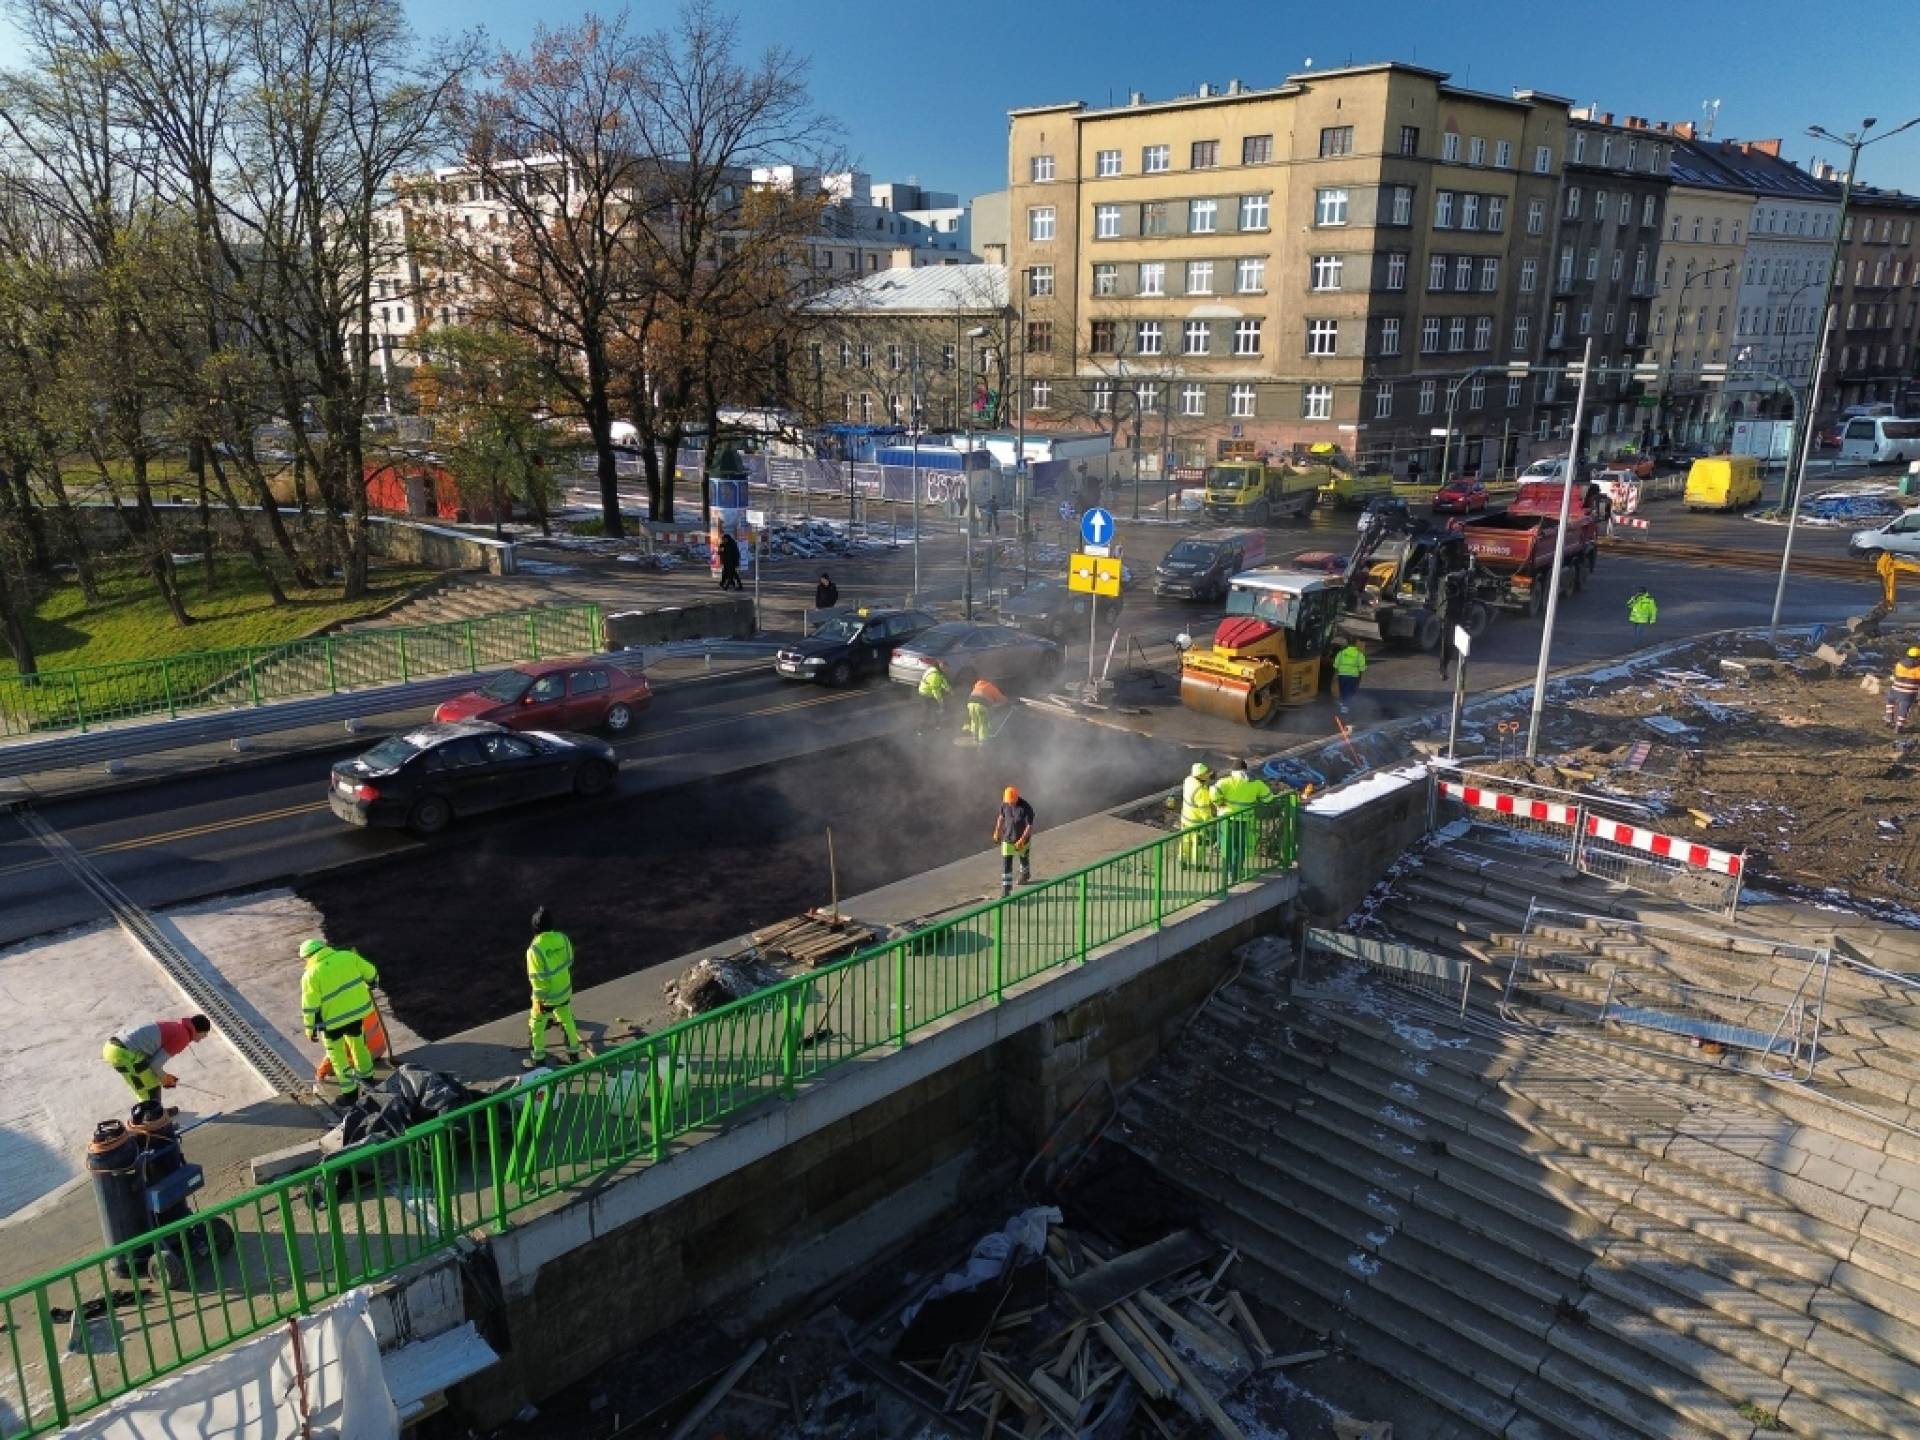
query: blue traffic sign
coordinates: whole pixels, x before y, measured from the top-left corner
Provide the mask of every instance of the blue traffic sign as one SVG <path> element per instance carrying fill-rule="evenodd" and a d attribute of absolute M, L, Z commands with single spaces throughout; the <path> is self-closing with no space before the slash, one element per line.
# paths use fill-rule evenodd
<path fill-rule="evenodd" d="M 1096 507 L 1084 512 L 1081 517 L 1081 535 L 1085 544 L 1096 547 L 1110 546 L 1114 537 L 1115 527 L 1113 515 L 1107 509 Z"/>

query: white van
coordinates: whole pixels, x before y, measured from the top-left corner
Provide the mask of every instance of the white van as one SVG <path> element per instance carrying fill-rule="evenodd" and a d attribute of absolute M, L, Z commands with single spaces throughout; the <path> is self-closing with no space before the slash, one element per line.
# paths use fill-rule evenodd
<path fill-rule="evenodd" d="M 1842 433 L 1840 461 L 1871 464 L 1901 463 L 1920 459 L 1920 419 L 1876 416 L 1848 420 Z"/>

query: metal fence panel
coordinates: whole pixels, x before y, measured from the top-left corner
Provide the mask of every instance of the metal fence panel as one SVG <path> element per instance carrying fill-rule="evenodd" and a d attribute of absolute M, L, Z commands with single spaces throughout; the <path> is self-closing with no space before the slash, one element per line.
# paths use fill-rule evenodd
<path fill-rule="evenodd" d="M 1313 927 L 1307 931 L 1292 992 L 1310 998 L 1337 998 L 1347 991 L 1340 978 L 1361 969 L 1395 986 L 1465 1012 L 1473 976 L 1471 963 L 1403 944 Z"/>

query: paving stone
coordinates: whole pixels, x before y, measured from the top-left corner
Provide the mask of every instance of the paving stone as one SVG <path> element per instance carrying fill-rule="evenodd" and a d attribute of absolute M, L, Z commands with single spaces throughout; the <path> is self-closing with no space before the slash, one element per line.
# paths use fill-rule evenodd
<path fill-rule="evenodd" d="M 1591 1365 L 1579 1351 L 1610 1352 L 1593 1334 L 1564 1327 L 1570 1352 L 1550 1357 L 1541 1368 L 1538 1379 L 1561 1387 L 1601 1414 L 1623 1422 L 1639 1434 L 1661 1440 L 1703 1440 L 1710 1435 L 1729 1440 L 1750 1440 L 1753 1430 L 1751 1423 L 1743 1423 L 1734 1407 L 1720 1400 L 1698 1408 L 1709 1416 L 1704 1422 L 1693 1406 L 1677 1415 L 1671 1400 L 1665 1394 L 1656 1398 L 1639 1387 L 1622 1383 Z M 1638 1377 L 1642 1384 L 1672 1391 L 1679 1387 L 1647 1376 L 1644 1370 Z M 1575 1428 L 1571 1434 L 1588 1433 Z"/>
<path fill-rule="evenodd" d="M 1898 1185 L 1855 1170 L 1845 1188 L 1846 1194 L 1872 1207 L 1892 1210 L 1903 1191 Z"/>
<path fill-rule="evenodd" d="M 1801 1390 L 1828 1407 L 1879 1429 L 1884 1434 L 1908 1440 L 1920 1436 L 1920 1414 L 1909 1404 L 1858 1384 L 1846 1385 L 1834 1381 L 1833 1368 L 1812 1357 L 1798 1353 L 1789 1360 L 1782 1377 L 1797 1390 Z M 1830 1392 L 1822 1393 L 1822 1380 L 1830 1382 Z"/>
<path fill-rule="evenodd" d="M 1848 1421 L 1845 1417 L 1836 1417 L 1833 1411 L 1808 1397 L 1796 1394 L 1789 1397 L 1777 1411 L 1777 1419 L 1794 1434 L 1815 1437 L 1819 1440 L 1885 1440 L 1885 1432 Z M 1757 1440 L 1768 1432 L 1756 1432 Z"/>
<path fill-rule="evenodd" d="M 1690 1337 L 1727 1354 L 1759 1374 L 1778 1375 L 1793 1347 L 1785 1341 L 1767 1335 L 1744 1321 L 1683 1298 L 1643 1273 L 1619 1267 L 1596 1267 L 1588 1272 L 1588 1280 L 1596 1293 L 1640 1313 L 1648 1321 Z M 1605 1323 L 1589 1297 L 1585 1309 Z"/>
<path fill-rule="evenodd" d="M 1911 1220 L 1886 1211 L 1874 1210 L 1867 1213 L 1859 1227 L 1860 1235 L 1892 1248 L 1902 1250 L 1920 1260 L 1920 1221 Z"/>

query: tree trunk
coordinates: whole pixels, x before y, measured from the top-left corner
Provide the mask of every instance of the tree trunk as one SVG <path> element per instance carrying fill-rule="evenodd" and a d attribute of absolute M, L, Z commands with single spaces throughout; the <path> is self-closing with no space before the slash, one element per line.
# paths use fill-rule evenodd
<path fill-rule="evenodd" d="M 597 469 L 603 516 L 603 535 L 620 538 L 625 533 L 619 495 L 617 465 L 613 448 L 611 403 L 604 363 L 589 357 L 587 420 L 596 451 Z"/>
<path fill-rule="evenodd" d="M 52 560 L 43 518 L 33 500 L 31 486 L 31 468 L 25 461 L 19 461 L 8 467 L 6 486 L 1 490 L 0 511 L 9 510 L 16 512 L 19 529 L 25 539 L 28 549 L 27 564 L 33 572 L 44 576 L 52 574 Z"/>
<path fill-rule="evenodd" d="M 205 444 L 197 437 L 189 440 L 189 467 L 194 475 L 202 541 L 203 581 L 206 592 L 210 596 L 217 588 L 217 567 L 207 477 L 207 457 Z"/>
<path fill-rule="evenodd" d="M 343 561 L 343 598 L 349 600 L 363 599 L 368 592 L 368 569 L 369 526 L 367 489 L 364 461 L 357 432 L 348 440 L 346 457 L 352 468 L 346 477 L 349 500 L 347 527 L 347 552 Z"/>
<path fill-rule="evenodd" d="M 303 518 L 310 514 L 310 501 L 306 481 L 306 471 L 304 455 L 297 446 L 292 453 L 292 488 L 299 512 Z"/>
<path fill-rule="evenodd" d="M 25 676 L 37 673 L 37 662 L 25 621 L 24 607 L 27 597 L 16 593 L 8 578 L 8 566 L 0 562 L 0 629 L 4 629 L 7 645 L 19 674 Z"/>
<path fill-rule="evenodd" d="M 213 473 L 230 517 L 238 532 L 243 546 L 264 581 L 273 605 L 287 604 L 287 597 L 273 569 L 266 551 L 260 543 L 239 504 L 217 453 L 209 454 Z"/>
<path fill-rule="evenodd" d="M 90 605 L 98 603 L 100 597 L 97 579 L 80 522 L 59 472 L 57 460 L 49 460 L 46 472 L 47 485 L 54 497 L 56 513 L 66 545 L 68 556 L 74 565 L 84 600 Z"/>
<path fill-rule="evenodd" d="M 130 457 L 136 508 L 144 533 L 139 539 L 148 549 L 148 568 L 176 625 L 184 627 L 195 623 L 182 600 L 166 534 L 152 496 L 148 472 L 148 456 L 136 447 Z"/>
<path fill-rule="evenodd" d="M 288 563 L 296 584 L 304 588 L 316 588 L 313 574 L 286 525 L 280 505 L 274 496 L 263 470 L 249 448 L 240 458 L 239 467 L 249 484 L 277 548 Z"/>
<path fill-rule="evenodd" d="M 684 435 L 682 424 L 676 419 L 667 430 L 662 448 L 664 453 L 660 483 L 660 512 L 655 518 L 669 523 L 674 519 L 678 470 L 678 455 Z M 706 519 L 703 506 L 703 521 Z"/>

